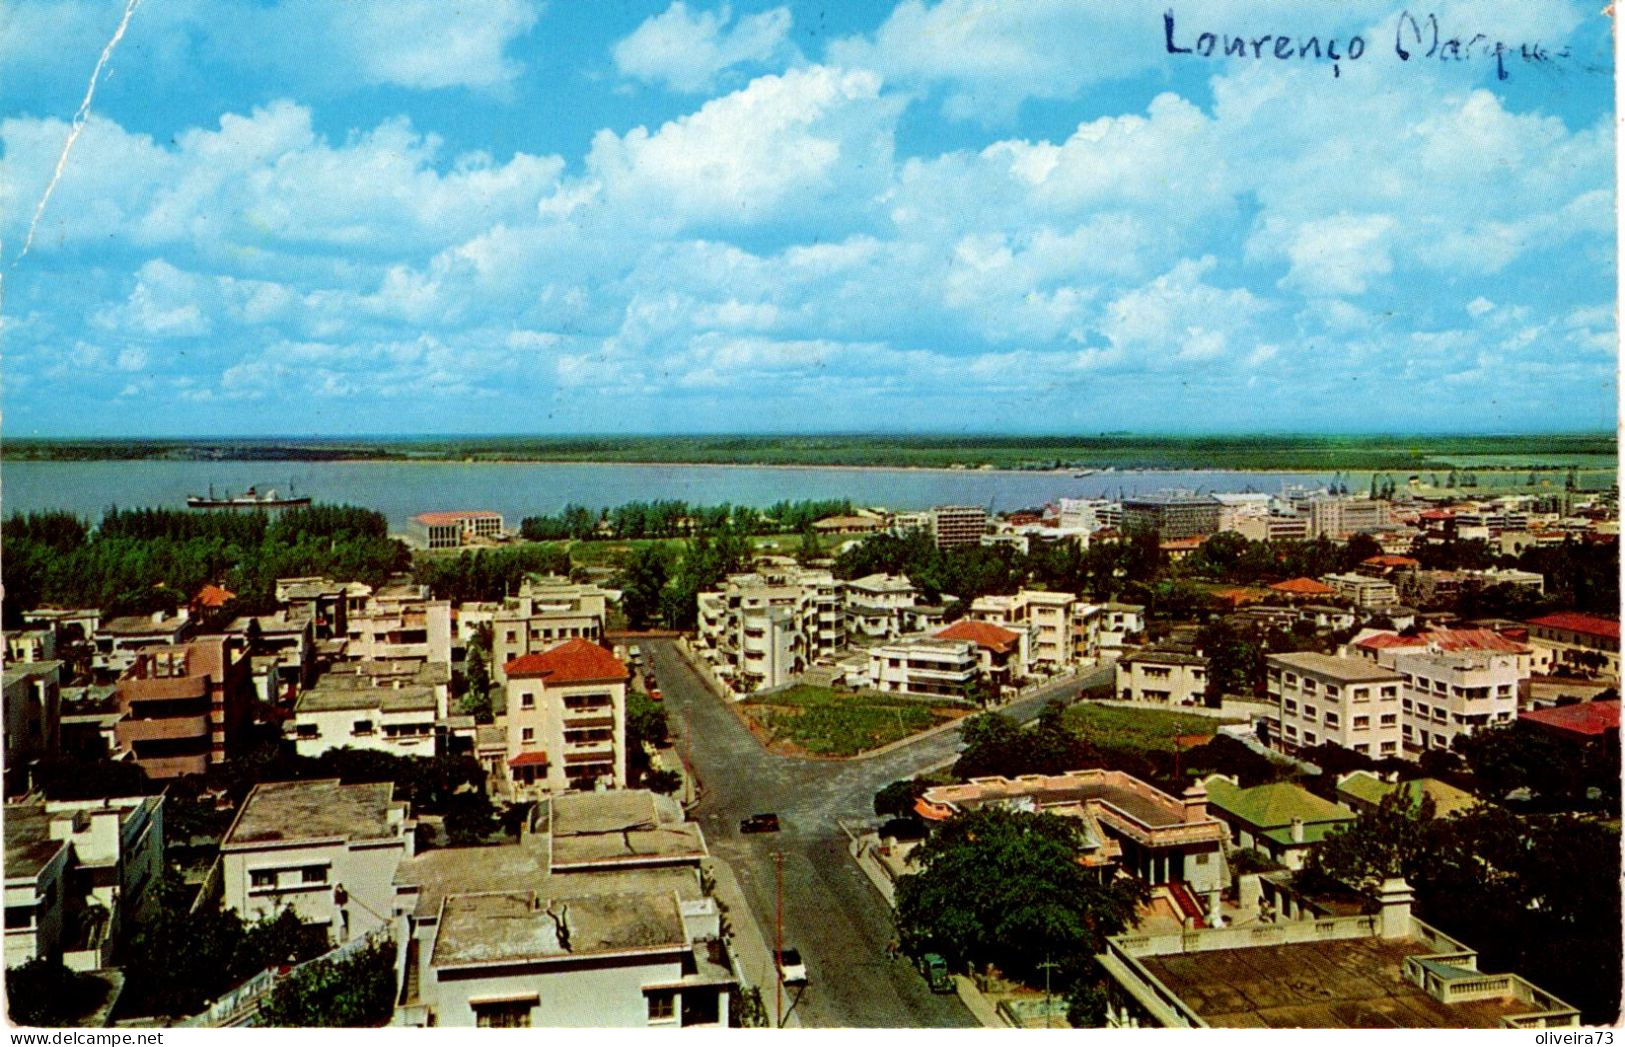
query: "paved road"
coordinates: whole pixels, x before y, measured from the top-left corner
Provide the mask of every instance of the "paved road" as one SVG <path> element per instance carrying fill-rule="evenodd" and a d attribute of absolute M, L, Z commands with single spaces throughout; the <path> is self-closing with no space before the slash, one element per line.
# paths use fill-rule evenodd
<path fill-rule="evenodd" d="M 695 811 L 713 852 L 729 863 L 770 945 L 778 917 L 775 853 L 783 855 L 783 932 L 785 945 L 799 947 L 808 966 L 809 984 L 798 992 L 787 992 L 779 1005 L 809 1027 L 974 1027 L 977 1023 L 955 995 L 933 995 L 905 960 L 887 960 L 884 948 L 894 933 L 890 909 L 848 855 L 843 822 L 873 822 L 872 795 L 885 784 L 952 761 L 958 752 L 960 731 L 957 726 L 869 759 L 841 761 L 788 758 L 766 753 L 727 705 L 705 685 L 668 640 L 647 643 L 678 743 L 702 785 Z M 1020 719 L 1034 718 L 1052 696 L 1072 697 L 1097 674 L 1059 682 L 1005 709 Z M 740 836 L 737 825 L 745 815 L 770 811 L 780 814 L 781 833 Z M 764 986 L 764 1000 L 772 1013 L 773 986 Z"/>

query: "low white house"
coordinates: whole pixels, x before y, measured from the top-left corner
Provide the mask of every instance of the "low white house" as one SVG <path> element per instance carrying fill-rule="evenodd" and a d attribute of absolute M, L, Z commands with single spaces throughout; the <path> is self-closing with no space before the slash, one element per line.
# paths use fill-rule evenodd
<path fill-rule="evenodd" d="M 414 854 L 415 826 L 406 803 L 393 800 L 393 783 L 342 784 L 336 779 L 261 783 L 250 792 L 220 846 L 223 904 L 251 921 L 290 906 L 305 923 L 326 925 L 335 942 L 346 942 L 381 927 L 391 919 L 394 874 L 399 863 Z"/>
<path fill-rule="evenodd" d="M 436 721 L 444 718 L 445 707 L 433 688 L 419 686 L 398 687 L 325 687 L 303 692 L 295 706 L 292 730 L 298 755 L 314 757 L 334 748 L 347 747 L 382 751 L 401 756 L 434 756 L 436 752 Z"/>

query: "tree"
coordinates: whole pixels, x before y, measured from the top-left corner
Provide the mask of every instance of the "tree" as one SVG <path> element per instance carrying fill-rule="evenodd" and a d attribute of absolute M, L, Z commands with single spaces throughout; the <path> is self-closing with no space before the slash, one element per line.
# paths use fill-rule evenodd
<path fill-rule="evenodd" d="M 631 629 L 640 630 L 648 628 L 660 614 L 662 593 L 670 576 L 669 556 L 661 546 L 650 545 L 637 550 L 630 556 L 623 569 L 619 584 L 623 592 L 621 605 Z"/>
<path fill-rule="evenodd" d="M 1102 951 L 1106 938 L 1130 926 L 1144 889 L 1135 881 L 1104 878 L 1076 861 L 1085 843 L 1080 822 L 1048 814 L 981 808 L 948 819 L 914 854 L 921 871 L 898 880 L 896 920 L 905 950 L 914 956 L 936 951 L 958 969 L 991 965 L 1030 984 L 1043 984 L 1046 957 L 1061 963 L 1051 987 L 1063 992 L 1084 973 L 1081 959 Z"/>
<path fill-rule="evenodd" d="M 392 1014 L 395 994 L 395 947 L 386 941 L 366 946 L 350 956 L 335 960 L 319 960 L 309 963 L 278 984 L 259 1011 L 255 1024 L 266 1027 L 378 1027 L 387 1024 Z"/>
<path fill-rule="evenodd" d="M 873 808 L 877 816 L 886 817 L 905 817 L 913 815 L 915 803 L 930 785 L 922 779 L 904 779 L 890 783 L 875 794 L 873 800 Z"/>
<path fill-rule="evenodd" d="M 465 663 L 465 676 L 467 689 L 461 701 L 462 712 L 475 716 L 477 722 L 490 723 L 492 719 L 491 680 L 485 652 L 477 645 L 469 643 Z"/>
<path fill-rule="evenodd" d="M 481 844 L 497 828 L 499 823 L 492 803 L 484 792 L 463 792 L 452 797 L 447 803 L 442 823 L 449 843 L 453 846 L 472 846 Z"/>
<path fill-rule="evenodd" d="M 8 1018 L 15 1025 L 57 1027 L 68 1026 L 89 1015 L 105 1002 L 110 987 L 99 978 L 82 972 L 72 971 L 61 963 L 44 957 L 39 957 L 6 971 L 5 980 Z"/>
<path fill-rule="evenodd" d="M 805 565 L 824 556 L 823 550 L 816 531 L 809 522 L 801 532 L 799 544 L 795 557 L 799 564 Z"/>

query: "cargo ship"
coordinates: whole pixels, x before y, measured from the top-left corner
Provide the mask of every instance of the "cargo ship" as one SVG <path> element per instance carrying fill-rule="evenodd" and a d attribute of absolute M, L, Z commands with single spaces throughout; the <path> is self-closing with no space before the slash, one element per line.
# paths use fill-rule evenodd
<path fill-rule="evenodd" d="M 311 497 L 295 495 L 291 481 L 287 496 L 280 496 L 274 488 L 261 493 L 253 486 L 248 487 L 242 494 L 233 496 L 228 493 L 217 498 L 211 484 L 207 496 L 191 495 L 187 496 L 187 507 L 194 509 L 285 509 L 305 507 L 311 504 Z"/>

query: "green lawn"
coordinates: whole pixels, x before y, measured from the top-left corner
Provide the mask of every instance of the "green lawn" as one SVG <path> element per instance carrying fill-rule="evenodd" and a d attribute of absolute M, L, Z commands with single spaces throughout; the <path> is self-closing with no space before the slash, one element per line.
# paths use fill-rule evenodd
<path fill-rule="evenodd" d="M 1065 725 L 1084 739 L 1101 748 L 1128 750 L 1174 752 L 1174 737 L 1189 734 L 1212 734 L 1223 724 L 1241 722 L 1157 709 L 1134 709 L 1085 703 L 1072 705 L 1065 713 Z"/>
<path fill-rule="evenodd" d="M 872 692 L 843 692 L 820 686 L 798 685 L 784 691 L 744 700 L 744 713 L 769 733 L 771 743 L 786 743 L 814 755 L 847 756 L 874 749 L 926 729 L 948 719 L 920 701 Z"/>

